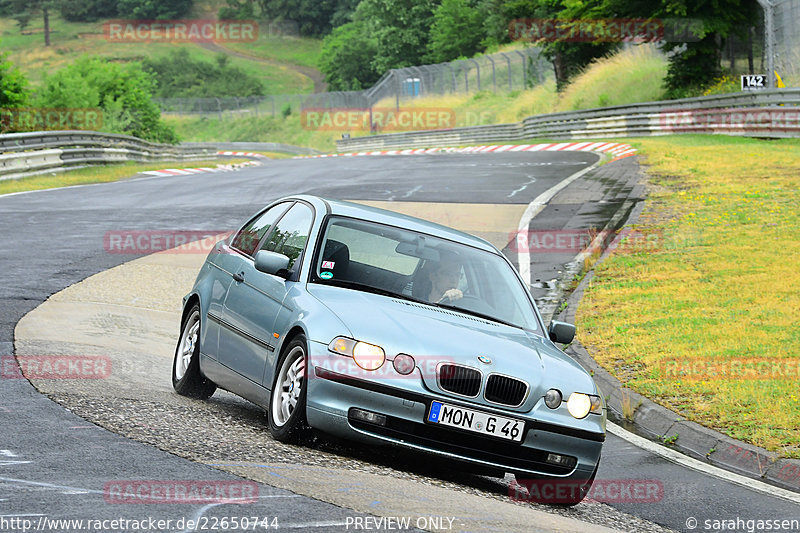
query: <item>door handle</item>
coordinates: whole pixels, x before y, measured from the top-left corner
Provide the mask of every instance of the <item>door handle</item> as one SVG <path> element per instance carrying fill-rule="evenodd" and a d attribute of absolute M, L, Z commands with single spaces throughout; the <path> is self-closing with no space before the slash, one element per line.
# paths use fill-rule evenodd
<path fill-rule="evenodd" d="M 232 275 L 233 280 L 237 282 L 243 282 L 245 278 L 244 277 L 244 272 L 239 272 L 241 273 L 236 273 Z"/>

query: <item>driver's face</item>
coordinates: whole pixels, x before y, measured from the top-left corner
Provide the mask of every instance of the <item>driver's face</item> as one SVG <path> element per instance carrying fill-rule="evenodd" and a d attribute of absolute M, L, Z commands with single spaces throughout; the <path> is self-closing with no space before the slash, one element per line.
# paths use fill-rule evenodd
<path fill-rule="evenodd" d="M 461 267 L 457 264 L 443 264 L 435 272 L 434 276 L 438 279 L 440 283 L 446 283 L 453 287 L 457 286 L 461 273 Z"/>

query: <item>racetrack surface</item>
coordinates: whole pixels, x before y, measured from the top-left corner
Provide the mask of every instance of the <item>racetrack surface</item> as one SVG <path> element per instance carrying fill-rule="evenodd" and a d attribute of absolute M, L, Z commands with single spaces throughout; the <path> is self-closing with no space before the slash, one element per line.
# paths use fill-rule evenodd
<path fill-rule="evenodd" d="M 556 182 L 596 161 L 594 154 L 551 153 L 537 154 L 446 155 L 288 161 L 276 161 L 263 168 L 217 175 L 143 179 L 0 198 L 0 219 L 6 235 L 7 251 L 0 260 L 5 282 L 0 289 L 2 354 L 10 354 L 13 329 L 21 317 L 52 294 L 84 278 L 133 258 L 129 255 L 108 254 L 103 248 L 103 235 L 113 230 L 231 230 L 263 205 L 282 195 L 309 192 L 336 198 L 375 201 L 524 205 Z M 119 506 L 101 504 L 103 482 L 118 479 L 234 479 L 229 475 L 110 434 L 68 413 L 34 392 L 25 380 L 4 379 L 0 381 L 0 420 L 4 421 L 0 449 L 7 451 L 0 478 L 1 514 L 39 514 L 82 517 L 119 514 Z M 306 447 L 277 447 L 263 430 L 263 420 L 255 407 L 224 393 L 210 403 L 189 402 L 165 391 L 165 399 L 62 394 L 58 399 L 77 411 L 116 431 L 199 461 L 223 466 L 236 473 L 291 489 L 304 475 L 281 475 L 274 463 L 312 463 L 319 470 L 329 461 L 380 475 L 400 477 L 409 470 L 416 481 L 445 484 L 451 490 L 507 501 L 507 489 L 501 481 L 443 471 L 404 456 L 392 457 L 397 466 L 382 455 L 323 441 Z M 686 518 L 788 518 L 800 516 L 797 506 L 675 465 L 609 435 L 598 478 L 658 480 L 664 485 L 664 499 L 650 503 L 612 504 L 614 508 L 684 531 Z M 320 529 L 341 530 L 353 511 L 262 485 L 264 498 L 250 513 L 274 516 L 279 508 L 281 525 L 318 525 Z M 631 521 L 604 505 L 589 502 L 564 513 L 633 531 L 652 528 L 642 521 Z M 191 514 L 182 506 L 147 505 L 146 514 L 164 518 Z M 226 457 L 214 452 L 222 445 L 212 439 L 221 426 L 220 440 L 230 439 Z M 152 375 L 159 388 L 168 382 L 168 375 Z M 234 516 L 228 505 L 209 511 Z M 332 491 L 330 483 L 310 490 Z M 198 426 L 211 424 L 210 437 Z"/>

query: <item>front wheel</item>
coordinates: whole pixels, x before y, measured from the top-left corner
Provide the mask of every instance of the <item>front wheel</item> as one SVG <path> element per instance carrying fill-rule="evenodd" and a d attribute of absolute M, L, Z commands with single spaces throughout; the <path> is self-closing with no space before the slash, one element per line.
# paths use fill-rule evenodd
<path fill-rule="evenodd" d="M 184 396 L 200 399 L 205 399 L 213 395 L 216 389 L 216 385 L 202 375 L 199 364 L 200 350 L 200 309 L 198 304 L 194 304 L 186 315 L 181 328 L 181 335 L 178 342 L 173 363 L 172 382 L 175 391 Z"/>
<path fill-rule="evenodd" d="M 307 352 L 305 335 L 299 334 L 283 350 L 276 366 L 277 370 L 273 381 L 268 413 L 268 424 L 271 435 L 280 442 L 296 442 L 306 425 L 306 412 L 307 378 L 306 374 L 307 364 Z"/>

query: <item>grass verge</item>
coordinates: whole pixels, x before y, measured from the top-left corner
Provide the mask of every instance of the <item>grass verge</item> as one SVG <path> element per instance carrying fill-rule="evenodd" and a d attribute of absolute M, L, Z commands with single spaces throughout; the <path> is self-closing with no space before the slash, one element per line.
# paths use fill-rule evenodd
<path fill-rule="evenodd" d="M 631 247 L 628 253 L 615 253 L 598 266 L 579 308 L 577 318 L 581 341 L 589 348 L 594 358 L 628 387 L 698 423 L 788 457 L 800 458 L 800 274 L 796 268 L 800 251 L 800 139 L 771 140 L 685 135 L 633 141 L 648 168 L 651 191 L 636 229 L 651 237 L 646 248 Z"/>
<path fill-rule="evenodd" d="M 116 181 L 127 178 L 144 171 L 171 168 L 182 168 L 215 167 L 219 164 L 232 164 L 248 161 L 247 159 L 227 159 L 222 163 L 217 159 L 204 161 L 161 162 L 147 164 L 129 163 L 92 167 L 63 172 L 16 179 L 8 179 L 0 181 L 0 195 L 11 193 L 55 188 L 68 186 Z"/>

